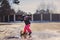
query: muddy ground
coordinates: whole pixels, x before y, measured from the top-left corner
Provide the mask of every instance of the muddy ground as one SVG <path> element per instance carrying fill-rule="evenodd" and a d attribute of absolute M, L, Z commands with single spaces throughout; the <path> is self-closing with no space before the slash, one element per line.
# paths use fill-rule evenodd
<path fill-rule="evenodd" d="M 32 40 L 60 40 L 60 23 L 58 22 L 47 22 L 45 23 L 31 23 L 32 36 Z M 22 29 L 23 31 L 24 25 L 24 23 L 0 23 L 0 40 L 21 40 L 20 35 L 21 34 L 19 34 Z M 30 40 L 28 39 L 22 39 L 25 40 Z"/>

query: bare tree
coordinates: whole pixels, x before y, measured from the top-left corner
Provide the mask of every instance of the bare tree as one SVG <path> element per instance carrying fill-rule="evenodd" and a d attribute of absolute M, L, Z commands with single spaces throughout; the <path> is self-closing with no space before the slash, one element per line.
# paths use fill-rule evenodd
<path fill-rule="evenodd" d="M 12 14 L 12 10 L 10 6 L 8 1 L 7 0 L 3 0 L 1 4 L 0 10 L 0 14 L 3 15 L 7 15 Z"/>

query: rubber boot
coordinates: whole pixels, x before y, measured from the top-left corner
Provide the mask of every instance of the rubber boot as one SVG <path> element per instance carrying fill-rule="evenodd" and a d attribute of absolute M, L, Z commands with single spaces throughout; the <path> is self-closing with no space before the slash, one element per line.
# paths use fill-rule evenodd
<path fill-rule="evenodd" d="M 24 38 L 26 39 L 27 34 L 28 33 L 24 32 Z"/>
<path fill-rule="evenodd" d="M 31 38 L 31 33 L 33 32 L 29 32 L 29 38 Z"/>

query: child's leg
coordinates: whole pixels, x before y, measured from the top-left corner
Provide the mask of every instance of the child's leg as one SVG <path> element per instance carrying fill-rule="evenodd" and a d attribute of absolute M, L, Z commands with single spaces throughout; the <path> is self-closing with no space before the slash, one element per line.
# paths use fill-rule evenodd
<path fill-rule="evenodd" d="M 24 32 L 23 35 L 24 33 L 24 38 L 26 38 L 26 30 L 27 32 L 26 26 L 27 26 L 26 24 L 24 28 Z"/>
<path fill-rule="evenodd" d="M 27 31 L 29 32 L 29 36 L 31 33 L 30 24 L 27 25 Z"/>
<path fill-rule="evenodd" d="M 26 26 L 28 25 L 25 25 L 24 29 L 24 33 L 26 33 Z"/>
<path fill-rule="evenodd" d="M 24 31 L 24 32 L 29 31 L 27 32 L 31 32 L 30 25 L 30 24 L 26 25 L 25 24 Z"/>
<path fill-rule="evenodd" d="M 28 34 L 30 39 L 31 35 L 32 32 L 30 28 L 30 24 L 27 25 L 27 31 L 30 33 Z"/>
<path fill-rule="evenodd" d="M 28 32 L 31 32 L 30 25 L 31 24 L 26 25 L 29 26 L 27 28 Z"/>

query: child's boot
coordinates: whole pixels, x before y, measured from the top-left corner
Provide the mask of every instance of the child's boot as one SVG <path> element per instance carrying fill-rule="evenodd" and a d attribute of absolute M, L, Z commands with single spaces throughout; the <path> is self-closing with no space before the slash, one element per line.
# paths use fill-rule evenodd
<path fill-rule="evenodd" d="M 29 32 L 29 39 L 31 37 L 31 33 L 33 32 Z"/>

